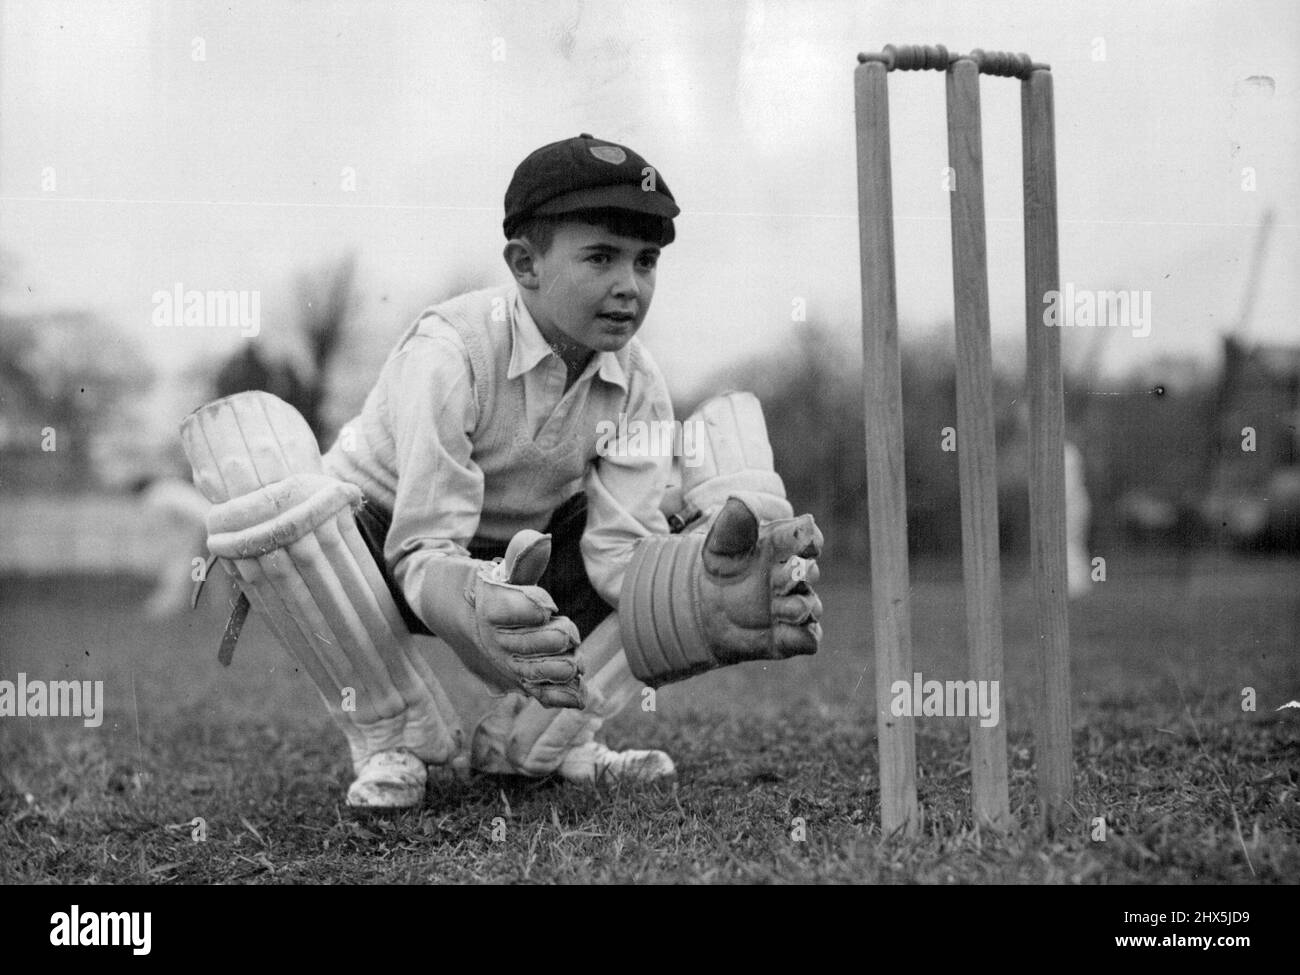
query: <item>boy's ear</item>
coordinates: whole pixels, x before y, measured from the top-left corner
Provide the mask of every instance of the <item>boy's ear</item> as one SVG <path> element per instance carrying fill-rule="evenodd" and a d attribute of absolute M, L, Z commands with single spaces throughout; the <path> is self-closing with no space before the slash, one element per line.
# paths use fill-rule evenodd
<path fill-rule="evenodd" d="M 510 271 L 520 287 L 535 291 L 539 287 L 540 281 L 533 248 L 527 240 L 520 238 L 515 238 L 508 241 L 503 252 L 503 256 Z"/>

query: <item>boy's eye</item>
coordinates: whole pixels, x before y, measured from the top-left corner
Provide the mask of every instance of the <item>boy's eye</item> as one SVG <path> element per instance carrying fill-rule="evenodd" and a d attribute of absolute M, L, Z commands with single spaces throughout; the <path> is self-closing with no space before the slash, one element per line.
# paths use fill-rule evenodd
<path fill-rule="evenodd" d="M 587 261 L 598 264 L 606 264 L 609 260 L 609 255 L 602 253 L 595 253 L 588 256 Z"/>
<path fill-rule="evenodd" d="M 656 267 L 658 258 L 657 255 L 645 255 L 639 258 L 638 264 L 648 270 L 654 269 Z"/>

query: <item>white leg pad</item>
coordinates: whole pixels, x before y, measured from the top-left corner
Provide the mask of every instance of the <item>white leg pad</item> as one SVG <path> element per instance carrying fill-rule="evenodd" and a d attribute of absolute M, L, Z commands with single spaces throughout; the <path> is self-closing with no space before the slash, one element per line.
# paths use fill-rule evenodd
<path fill-rule="evenodd" d="M 689 464 L 678 458 L 682 498 L 688 521 L 693 516 L 712 517 L 733 493 L 744 493 L 762 520 L 776 520 L 793 517 L 793 509 L 786 497 L 783 481 L 774 469 L 774 461 L 760 402 L 752 393 L 733 391 L 710 398 L 683 422 L 683 430 L 702 431 L 703 436 L 695 435 L 694 453 Z"/>
<path fill-rule="evenodd" d="M 605 720 L 622 710 L 646 686 L 633 676 L 622 648 L 617 617 L 612 615 L 600 624 L 576 650 L 584 668 L 588 702 L 583 709 L 552 709 L 518 695 L 506 696 L 478 727 L 473 746 L 475 768 L 486 771 L 542 777 L 557 772 L 567 780 L 588 782 L 608 778 L 644 781 L 660 779 L 676 774 L 671 758 L 661 751 L 614 752 L 593 739 Z"/>
<path fill-rule="evenodd" d="M 315 441 L 298 412 L 268 393 L 243 393 L 207 405 L 186 419 L 181 433 L 199 487 L 215 505 L 208 515 L 209 549 L 232 567 L 253 607 L 262 613 L 281 643 L 309 675 L 348 742 L 358 780 L 348 794 L 351 804 L 373 806 L 411 805 L 423 798 L 424 763 L 447 764 L 461 750 L 463 737 L 457 714 L 401 619 L 387 586 L 358 532 L 352 512 L 361 499 L 360 489 L 324 474 Z"/>

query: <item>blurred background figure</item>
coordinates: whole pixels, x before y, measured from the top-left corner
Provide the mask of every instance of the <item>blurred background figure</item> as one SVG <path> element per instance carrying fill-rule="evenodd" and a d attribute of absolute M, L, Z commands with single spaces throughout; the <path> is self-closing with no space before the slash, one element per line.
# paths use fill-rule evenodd
<path fill-rule="evenodd" d="M 1088 550 L 1088 536 L 1090 527 L 1091 507 L 1086 485 L 1083 454 L 1073 441 L 1067 439 L 1064 450 L 1068 591 L 1071 598 L 1077 598 L 1087 594 L 1091 590 L 1090 561 Z"/>
<path fill-rule="evenodd" d="M 141 499 L 147 524 L 154 533 L 158 563 L 154 586 L 145 603 L 146 613 L 153 618 L 163 618 L 188 611 L 195 575 L 195 559 L 206 559 L 206 531 L 205 520 L 210 504 L 190 483 L 180 478 L 168 476 L 155 479 L 143 488 Z"/>

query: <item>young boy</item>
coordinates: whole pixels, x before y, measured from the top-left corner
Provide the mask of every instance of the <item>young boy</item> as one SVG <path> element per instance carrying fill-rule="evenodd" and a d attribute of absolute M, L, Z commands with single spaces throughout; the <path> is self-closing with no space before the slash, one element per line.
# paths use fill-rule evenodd
<path fill-rule="evenodd" d="M 693 530 L 670 535 L 664 496 L 675 475 L 671 449 L 632 449 L 625 434 L 613 443 L 600 430 L 656 429 L 674 423 L 667 388 L 659 369 L 636 337 L 652 301 L 660 252 L 674 239 L 678 207 L 662 176 L 632 149 L 583 135 L 538 148 L 518 166 L 505 196 L 505 258 L 513 284 L 459 296 L 425 312 L 398 342 L 361 410 L 320 464 L 311 461 L 309 439 L 280 406 L 220 400 L 187 420 L 186 439 L 197 481 L 219 505 L 209 522 L 211 551 L 232 561 L 259 608 L 282 619 L 277 632 L 310 673 L 350 742 L 356 773 L 349 804 L 406 807 L 422 800 L 427 763 L 588 780 L 605 775 L 650 780 L 674 774 L 671 760 L 661 752 L 610 752 L 592 736 L 646 681 L 657 686 L 727 663 L 816 652 L 821 605 L 812 591 L 821 536 L 808 514 L 795 520 L 774 471 L 757 402 L 734 393 L 702 411 L 707 463 L 680 473 Z M 430 656 L 409 635 L 437 636 L 448 644 L 485 692 L 449 700 Z M 247 454 L 252 474 L 237 486 L 212 474 L 231 455 Z M 267 528 L 285 510 L 303 513 L 290 525 Z M 274 462 L 257 445 L 274 441 Z"/>

